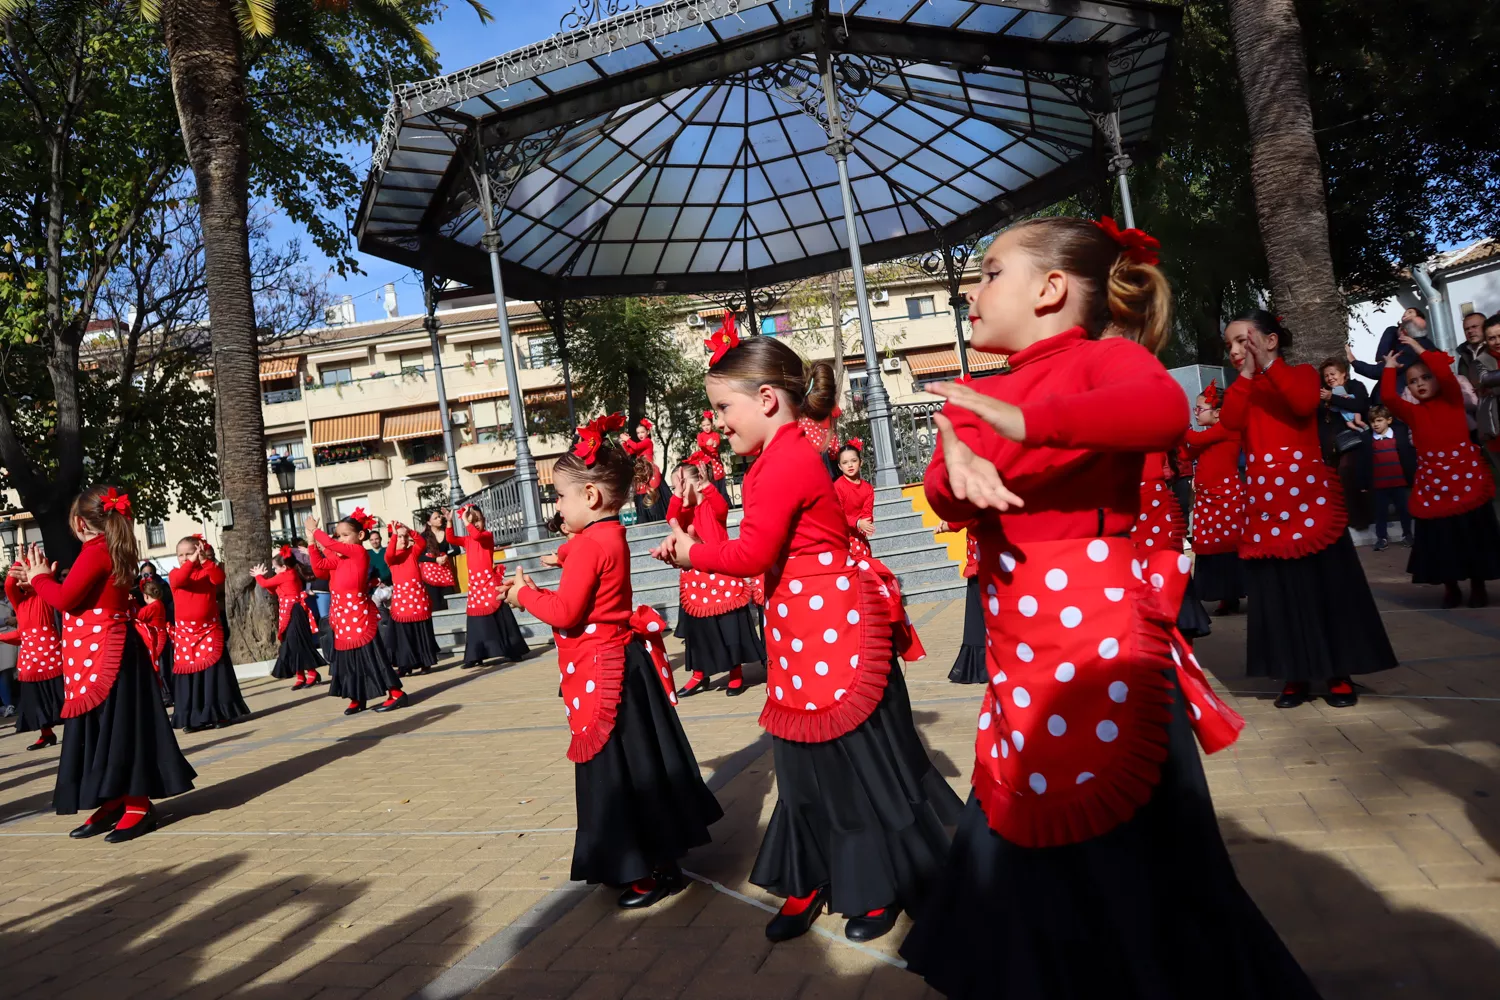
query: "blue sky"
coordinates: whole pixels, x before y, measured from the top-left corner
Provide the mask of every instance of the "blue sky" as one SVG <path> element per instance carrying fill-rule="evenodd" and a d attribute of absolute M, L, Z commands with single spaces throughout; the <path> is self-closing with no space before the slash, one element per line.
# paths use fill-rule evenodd
<path fill-rule="evenodd" d="M 445 16 L 426 31 L 438 53 L 443 72 L 458 70 L 556 33 L 560 17 L 574 5 L 570 0 L 488 0 L 484 3 L 495 19 L 483 25 L 465 0 L 450 0 Z M 400 312 L 407 315 L 421 311 L 420 287 L 411 269 L 360 253 L 356 255 L 364 273 L 342 277 L 329 271 L 328 286 L 329 296 L 354 295 L 357 316 L 361 321 L 383 318 L 382 291 L 385 282 L 396 282 Z M 272 237 L 281 242 L 300 238 L 303 247 L 320 271 L 329 265 L 298 226 L 283 219 L 273 227 Z M 351 152 L 364 171 L 376 137 L 373 133 L 368 142 Z M 350 206 L 351 218 L 356 206 Z"/>

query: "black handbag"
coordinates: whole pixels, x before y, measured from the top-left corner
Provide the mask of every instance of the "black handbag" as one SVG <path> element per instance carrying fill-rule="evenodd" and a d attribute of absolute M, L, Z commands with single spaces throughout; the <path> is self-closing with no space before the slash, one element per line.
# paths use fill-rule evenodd
<path fill-rule="evenodd" d="M 1334 449 L 1337 454 L 1341 455 L 1357 449 L 1363 444 L 1364 438 L 1360 431 L 1345 427 L 1334 436 Z"/>

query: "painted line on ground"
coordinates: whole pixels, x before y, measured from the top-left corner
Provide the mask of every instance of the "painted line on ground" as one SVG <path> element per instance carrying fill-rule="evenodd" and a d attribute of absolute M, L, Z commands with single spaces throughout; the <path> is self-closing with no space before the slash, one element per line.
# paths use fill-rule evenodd
<path fill-rule="evenodd" d="M 432 830 L 348 831 L 278 830 L 247 831 L 195 830 L 156 830 L 153 836 L 223 838 L 321 837 L 336 838 L 376 838 L 395 837 L 406 838 L 429 837 L 472 837 L 566 833 L 576 833 L 576 827 L 550 828 L 436 831 Z M 0 837 L 16 838 L 31 837 L 58 837 L 56 832 L 36 832 L 32 833 L 0 833 Z"/>

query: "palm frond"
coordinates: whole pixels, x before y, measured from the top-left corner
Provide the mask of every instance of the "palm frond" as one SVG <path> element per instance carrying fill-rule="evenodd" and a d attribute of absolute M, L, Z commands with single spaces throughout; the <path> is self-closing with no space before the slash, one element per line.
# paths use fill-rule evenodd
<path fill-rule="evenodd" d="M 236 0 L 235 12 L 242 33 L 248 37 L 270 37 L 275 31 L 275 0 Z"/>
<path fill-rule="evenodd" d="M 161 9 L 161 0 L 131 0 L 130 6 L 144 22 L 154 23 L 160 21 Z"/>
<path fill-rule="evenodd" d="M 409 39 L 420 57 L 436 66 L 437 53 L 430 41 L 413 18 L 404 0 L 366 0 L 358 5 L 359 13 L 374 23 Z"/>

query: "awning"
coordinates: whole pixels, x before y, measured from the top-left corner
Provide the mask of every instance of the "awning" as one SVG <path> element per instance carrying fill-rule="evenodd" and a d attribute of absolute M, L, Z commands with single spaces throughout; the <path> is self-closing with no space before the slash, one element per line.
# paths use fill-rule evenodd
<path fill-rule="evenodd" d="M 442 436 L 440 411 L 436 406 L 432 408 L 385 415 L 382 436 L 385 441 L 399 441 L 411 439 Z"/>
<path fill-rule="evenodd" d="M 260 377 L 262 381 L 291 378 L 297 375 L 300 360 L 300 356 L 262 359 L 260 363 Z"/>
<path fill-rule="evenodd" d="M 524 403 L 529 406 L 533 404 L 566 401 L 566 390 L 561 388 L 548 388 L 544 389 L 524 389 Z M 508 388 L 497 388 L 467 393 L 459 396 L 456 402 L 465 403 L 494 399 L 507 398 L 509 394 Z"/>
<path fill-rule="evenodd" d="M 561 456 L 554 456 L 552 457 L 536 459 L 539 483 L 542 485 L 551 485 L 553 482 L 553 471 L 556 463 Z"/>
<path fill-rule="evenodd" d="M 312 446 L 319 447 L 379 440 L 381 435 L 381 416 L 377 411 L 346 416 L 312 420 Z"/>
<path fill-rule="evenodd" d="M 914 378 L 919 380 L 944 375 L 955 375 L 961 371 L 956 349 L 950 348 L 907 352 L 905 357 Z M 1007 356 L 979 352 L 971 348 L 966 351 L 969 368 L 972 373 L 991 371 L 1004 367 Z"/>
<path fill-rule="evenodd" d="M 303 503 L 309 503 L 313 501 L 315 496 L 314 491 L 306 491 L 293 494 L 291 499 L 294 506 Z M 269 497 L 269 504 L 273 506 L 285 505 L 285 494 L 273 493 Z"/>
<path fill-rule="evenodd" d="M 461 403 L 466 403 L 507 397 L 509 393 L 507 388 L 498 388 L 463 394 L 458 397 L 457 401 Z"/>
<path fill-rule="evenodd" d="M 514 461 L 480 466 L 467 470 L 477 475 L 506 474 L 514 473 L 515 468 Z"/>
<path fill-rule="evenodd" d="M 508 461 L 475 467 L 467 470 L 476 475 L 493 475 L 502 474 L 509 475 L 515 473 L 515 461 Z M 538 473 L 539 485 L 550 485 L 553 481 L 552 475 L 555 464 L 560 456 L 535 459 Z"/>

